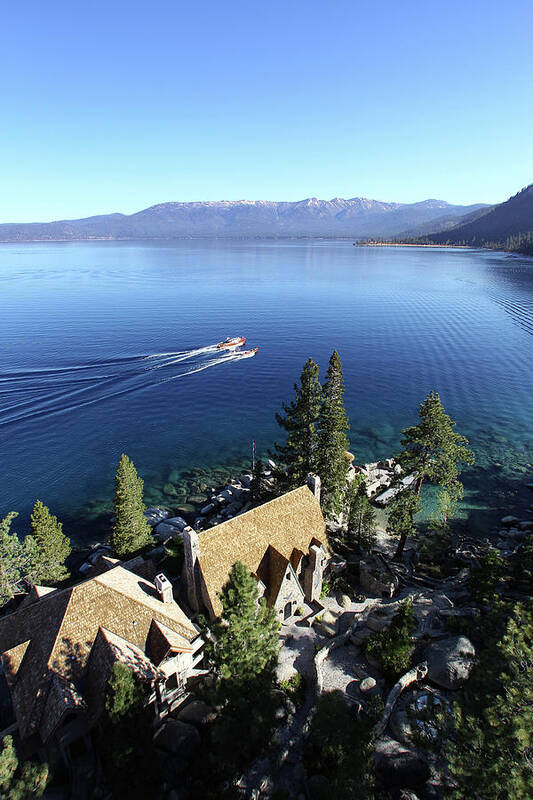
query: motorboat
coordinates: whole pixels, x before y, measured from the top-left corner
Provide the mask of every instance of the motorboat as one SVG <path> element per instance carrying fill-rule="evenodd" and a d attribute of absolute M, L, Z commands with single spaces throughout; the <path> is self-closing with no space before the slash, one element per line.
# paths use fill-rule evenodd
<path fill-rule="evenodd" d="M 216 345 L 217 349 L 224 350 L 234 351 L 245 344 L 246 338 L 244 337 L 227 337 L 224 341 L 220 342 Z"/>
<path fill-rule="evenodd" d="M 247 358 L 255 356 L 259 349 L 258 347 L 252 349 L 240 351 L 239 354 L 242 358 Z"/>

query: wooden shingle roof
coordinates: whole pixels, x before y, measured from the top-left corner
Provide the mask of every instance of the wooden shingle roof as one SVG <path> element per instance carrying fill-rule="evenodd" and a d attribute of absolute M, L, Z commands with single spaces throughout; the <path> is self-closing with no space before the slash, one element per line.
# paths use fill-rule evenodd
<path fill-rule="evenodd" d="M 48 695 L 50 672 L 54 673 L 75 685 L 84 674 L 90 653 L 100 628 L 128 642 L 135 648 L 145 649 L 152 620 L 157 620 L 188 641 L 195 639 L 199 633 L 176 602 L 162 602 L 152 583 L 121 566 L 117 566 L 102 574 L 67 589 L 53 591 L 32 603 L 0 619 L 0 651 L 21 735 L 25 737 L 38 729 L 45 699 Z"/>
<path fill-rule="evenodd" d="M 292 558 L 295 550 L 306 554 L 312 544 L 319 544 L 329 553 L 325 522 L 318 500 L 307 486 L 302 486 L 243 514 L 199 534 L 200 552 L 198 561 L 215 615 L 221 613 L 221 605 L 218 594 L 227 580 L 231 569 L 236 562 L 240 561 L 265 582 L 262 576 L 268 574 L 269 581 L 273 579 L 272 570 L 275 563 L 281 571 Z M 269 563 L 269 546 L 275 550 L 274 563 Z"/>

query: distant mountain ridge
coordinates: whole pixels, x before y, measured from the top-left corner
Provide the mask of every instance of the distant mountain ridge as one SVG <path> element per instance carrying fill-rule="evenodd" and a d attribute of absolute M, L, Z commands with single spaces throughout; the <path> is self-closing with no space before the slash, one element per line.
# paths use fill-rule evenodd
<path fill-rule="evenodd" d="M 108 239 L 113 240 L 186 238 L 191 237 L 348 237 L 352 238 L 397 236 L 408 230 L 414 233 L 436 220 L 442 226 L 448 217 L 452 225 L 466 216 L 485 208 L 483 204 L 463 206 L 432 199 L 410 204 L 394 203 L 355 197 L 350 199 L 336 198 L 328 201 L 312 198 L 294 202 L 260 201 L 246 201 L 169 202 L 152 206 L 131 215 L 116 213 L 73 220 L 64 220 L 46 223 L 0 223 L 0 242 Z"/>
<path fill-rule="evenodd" d="M 506 201 L 469 220 L 464 220 L 459 224 L 447 230 L 433 233 L 427 237 L 429 241 L 439 244 L 449 243 L 468 244 L 476 246 L 488 244 L 509 244 L 507 240 L 523 235 L 533 234 L 533 184 L 530 184 Z"/>

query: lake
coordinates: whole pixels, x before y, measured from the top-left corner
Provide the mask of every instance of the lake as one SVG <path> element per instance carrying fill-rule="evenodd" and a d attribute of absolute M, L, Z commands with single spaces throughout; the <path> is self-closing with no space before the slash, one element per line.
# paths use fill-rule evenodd
<path fill-rule="evenodd" d="M 34 499 L 38 497 L 66 522 L 67 531 L 77 543 L 91 536 L 90 529 L 76 521 L 80 515 L 94 514 L 110 500 L 117 458 L 126 451 L 144 477 L 149 501 L 159 501 L 170 474 L 195 467 L 241 464 L 250 457 L 252 439 L 263 454 L 280 434 L 273 417 L 287 398 L 307 356 L 313 356 L 324 374 L 331 351 L 337 347 L 344 365 L 351 448 L 359 463 L 392 455 L 398 448 L 401 429 L 415 422 L 418 405 L 432 387 L 440 392 L 445 407 L 476 451 L 478 464 L 464 475 L 467 490 L 460 514 L 478 520 L 532 502 L 524 486 L 533 455 L 533 260 L 499 253 L 458 249 L 355 247 L 348 241 L 199 241 L 0 244 L 0 466 L 3 475 L 0 513 L 19 510 L 18 530 L 23 530 Z M 255 358 L 245 359 L 217 352 L 212 346 L 226 336 L 246 335 L 248 346 L 261 348 Z"/>

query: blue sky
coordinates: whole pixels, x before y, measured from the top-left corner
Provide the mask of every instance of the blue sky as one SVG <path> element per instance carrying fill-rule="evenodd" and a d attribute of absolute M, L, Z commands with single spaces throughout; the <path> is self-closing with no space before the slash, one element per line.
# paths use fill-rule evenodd
<path fill-rule="evenodd" d="M 331 198 L 360 196 L 408 202 L 434 197 L 458 203 L 499 202 L 533 180 L 533 7 L 530 0 L 367 0 L 267 0 L 190 0 L 74 0 L 20 0 L 3 4 L 0 34 L 0 221 L 48 220 L 119 211 L 129 213 L 159 202 L 178 200 Z"/>

